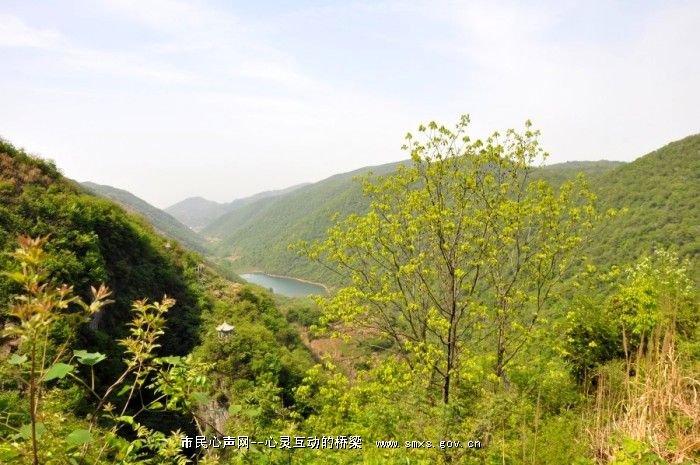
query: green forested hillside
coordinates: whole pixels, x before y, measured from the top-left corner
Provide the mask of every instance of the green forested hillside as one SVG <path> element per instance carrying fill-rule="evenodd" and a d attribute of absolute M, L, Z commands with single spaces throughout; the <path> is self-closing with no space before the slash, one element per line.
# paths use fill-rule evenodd
<path fill-rule="evenodd" d="M 383 175 L 394 171 L 400 163 L 392 163 L 378 166 L 359 169 L 351 172 L 338 174 L 316 183 L 278 191 L 287 193 L 274 196 L 256 197 L 254 201 L 243 204 L 242 208 L 238 208 L 207 225 L 202 234 L 213 237 L 226 238 L 239 229 L 249 226 L 248 222 L 267 221 L 289 224 L 308 215 L 312 217 L 319 213 L 326 215 L 332 214 L 337 211 L 346 212 L 354 211 L 354 207 L 362 196 L 359 183 L 353 182 L 354 178 L 371 172 L 377 175 Z"/>
<path fill-rule="evenodd" d="M 225 213 L 227 211 L 225 205 L 199 197 L 191 197 L 177 203 L 163 210 L 177 219 L 181 222 L 197 231 Z"/>
<path fill-rule="evenodd" d="M 555 185 L 559 185 L 566 181 L 573 179 L 580 173 L 584 174 L 589 181 L 593 181 L 597 179 L 602 175 L 625 165 L 625 162 L 601 160 L 596 162 L 575 161 L 546 165 L 537 171 L 538 177 L 547 181 Z"/>
<path fill-rule="evenodd" d="M 248 197 L 237 199 L 228 203 L 220 203 L 208 200 L 201 197 L 191 197 L 177 203 L 165 209 L 165 211 L 173 216 L 181 222 L 195 230 L 198 231 L 215 221 L 220 217 L 231 211 L 233 211 L 263 199 L 284 195 L 293 191 L 306 185 L 307 184 L 298 184 L 284 189 L 261 192 Z"/>
<path fill-rule="evenodd" d="M 17 236 L 23 234 L 35 237 L 50 235 L 50 270 L 58 282 L 72 283 L 83 297 L 88 297 L 90 286 L 105 282 L 116 292 L 115 303 L 101 313 L 96 331 L 86 331 L 85 338 L 106 343 L 124 334 L 131 301 L 138 298 L 160 299 L 165 293 L 177 299 L 178 303 L 171 313 L 170 334 L 163 346 L 164 352 L 185 353 L 199 342 L 198 324 L 202 308 L 199 302 L 200 296 L 194 292 L 186 275 L 186 270 L 195 266 L 196 258 L 175 245 L 167 249 L 167 241 L 154 233 L 150 225 L 139 216 L 127 214 L 123 209 L 110 201 L 86 194 L 78 185 L 62 177 L 52 164 L 30 157 L 4 141 L 0 144 L 0 252 L 0 268 L 5 270 L 10 267 L 6 253 L 15 249 Z M 16 290 L 5 276 L 0 278 L 0 311 L 5 312 L 11 292 Z"/>
<path fill-rule="evenodd" d="M 598 264 L 623 263 L 633 261 L 643 254 L 650 252 L 657 246 L 674 249 L 682 256 L 690 258 L 693 269 L 691 273 L 697 282 L 700 278 L 700 269 L 697 262 L 700 257 L 700 135 L 694 135 L 671 143 L 630 163 L 610 171 L 591 182 L 592 189 L 598 194 L 602 208 L 628 209 L 627 213 L 617 217 L 599 231 L 587 252 Z"/>
<path fill-rule="evenodd" d="M 207 247 L 206 241 L 188 227 L 169 214 L 151 205 L 145 201 L 127 191 L 110 186 L 97 184 L 90 182 L 82 182 L 82 186 L 101 197 L 109 199 L 117 203 L 129 211 L 136 213 L 146 218 L 151 225 L 160 233 L 171 238 L 179 241 L 187 247 L 200 253 L 207 253 Z"/>
<path fill-rule="evenodd" d="M 227 280 L 206 265 L 202 257 L 157 234 L 142 216 L 129 213 L 113 202 L 87 193 L 81 186 L 63 177 L 53 164 L 31 156 L 0 139 L 0 419 L 0 463 L 48 463 L 61 450 L 61 457 L 86 463 L 176 463 L 164 458 L 188 452 L 169 446 L 164 434 L 179 442 L 179 430 L 191 434 L 203 431 L 204 423 L 216 421 L 220 428 L 230 415 L 225 410 L 231 404 L 256 407 L 265 392 L 265 408 L 280 412 L 293 403 L 293 392 L 312 360 L 302 341 L 270 296 L 263 290 Z M 74 286 L 76 295 L 89 303 L 92 299 L 91 287 L 103 283 L 109 287 L 111 301 L 84 321 L 76 318 L 81 309 L 72 299 L 63 306 L 61 299 L 71 297 L 69 288 L 55 292 L 60 285 Z M 224 321 L 235 324 L 235 335 L 217 342 L 215 327 Z M 46 237 L 39 255 L 29 241 L 17 242 L 19 236 Z M 167 308 L 161 313 L 149 303 L 162 301 Z M 133 444 L 134 433 L 148 439 L 148 443 Z M 37 286 L 22 284 L 24 279 L 37 280 Z M 93 448 L 76 449 L 76 444 L 91 444 Z M 32 294 L 30 300 L 17 300 L 17 296 Z M 29 398 L 38 412 L 32 417 Z M 41 389 L 42 402 L 37 401 L 36 389 Z M 87 367 L 87 382 L 79 382 Z M 121 410 L 121 418 L 113 416 L 114 409 Z M 40 434 L 42 445 L 33 449 Z"/>
<path fill-rule="evenodd" d="M 0 405 L 0 462 L 5 463 L 201 463 L 225 465 L 268 464 L 563 464 L 697 463 L 700 452 L 700 411 L 697 400 L 700 351 L 697 295 L 684 260 L 671 250 L 646 254 L 657 242 L 690 257 L 697 255 L 697 136 L 673 143 L 626 166 L 608 162 L 572 163 L 532 170 L 530 162 L 541 152 L 534 132 L 507 132 L 507 142 L 470 142 L 445 128 L 412 145 L 411 166 L 384 165 L 375 172 L 388 175 L 361 193 L 350 172 L 276 198 L 258 200 L 217 226 L 236 230 L 219 244 L 220 252 L 283 260 L 287 242 L 320 236 L 321 242 L 296 247 L 310 261 L 322 261 L 348 278 L 342 288 L 315 301 L 275 299 L 263 289 L 223 279 L 196 254 L 158 235 L 142 216 L 130 214 L 113 202 L 87 194 L 80 186 L 62 177 L 54 165 L 32 157 L 4 142 L 0 143 Z M 249 438 L 251 443 L 223 448 L 183 443 L 182 437 Z M 77 303 L 66 283 L 89 303 L 91 286 L 106 282 L 113 294 L 97 291 L 98 306 Z M 606 221 L 590 190 L 597 192 L 602 209 L 628 206 L 628 214 Z M 614 272 L 579 267 L 586 253 L 601 265 L 621 264 Z M 610 242 L 595 237 L 593 249 L 579 248 L 601 222 Z M 458 145 L 455 155 L 442 156 L 438 147 Z M 360 214 L 341 220 L 327 219 L 334 212 Z M 582 170 L 591 184 L 569 180 Z M 567 278 L 571 265 L 579 273 L 576 281 Z M 343 335 L 343 342 L 326 337 L 331 333 Z M 25 234 L 45 240 L 16 239 Z"/>
<path fill-rule="evenodd" d="M 288 245 L 301 238 L 312 239 L 321 238 L 330 224 L 330 218 L 337 212 L 344 216 L 352 212 L 363 212 L 367 206 L 366 201 L 361 192 L 361 184 L 352 180 L 357 176 L 365 175 L 370 171 L 377 175 L 384 175 L 394 171 L 400 163 L 393 163 L 336 175 L 314 184 L 298 189 L 287 195 L 263 199 L 223 216 L 202 231 L 202 235 L 218 239 L 215 252 L 233 263 L 236 269 L 258 270 L 332 283 L 333 277 L 320 268 L 288 250 Z"/>
<path fill-rule="evenodd" d="M 240 270 L 259 270 L 272 273 L 299 277 L 329 284 L 338 284 L 338 278 L 327 270 L 298 256 L 288 249 L 288 245 L 301 239 L 311 241 L 322 238 L 331 223 L 330 218 L 337 212 L 342 217 L 352 213 L 363 213 L 367 207 L 367 199 L 362 195 L 360 183 L 353 179 L 371 172 L 375 175 L 386 175 L 396 170 L 400 163 L 392 163 L 337 175 L 298 190 L 288 195 L 260 200 L 241 209 L 226 214 L 205 228 L 202 233 L 218 242 L 215 248 L 217 254 L 233 264 L 234 268 Z M 555 184 L 559 184 L 583 171 L 591 180 L 621 164 L 618 162 L 572 162 L 547 166 L 538 171 L 537 175 Z"/>
<path fill-rule="evenodd" d="M 589 184 L 574 175 L 582 167 L 570 164 L 562 175 L 555 166 L 532 172 L 531 163 L 541 153 L 536 131 L 507 131 L 505 137 L 473 142 L 462 135 L 468 119 L 463 117 L 456 132 L 432 122 L 419 128 L 418 137 L 406 137 L 414 165 L 367 186 L 365 193 L 372 200 L 368 212 L 336 221 L 320 243 L 299 243 L 294 249 L 347 277 L 338 291 L 318 300 L 321 310 L 320 325 L 379 353 L 374 361 L 365 355 L 349 375 L 332 362 L 315 370 L 321 381 L 298 393 L 310 399 L 314 413 L 306 422 L 318 428 L 368 427 L 383 438 L 464 436 L 487 438 L 476 451 L 443 450 L 431 457 L 422 450 L 389 454 L 378 444 L 376 463 L 638 464 L 697 463 L 700 451 L 700 406 L 697 402 L 699 339 L 697 295 L 688 273 L 688 263 L 672 251 L 661 249 L 646 254 L 656 240 L 634 226 L 646 222 L 656 227 L 657 209 L 639 210 L 619 237 L 641 236 L 626 253 L 637 258 L 632 262 L 617 250 L 622 244 L 611 244 L 593 256 L 600 265 L 620 265 L 612 270 L 580 265 L 590 250 L 582 249 L 615 212 L 602 213 L 615 204 L 615 196 L 596 203 L 595 186 L 607 186 L 613 174 L 636 181 L 636 185 L 613 186 L 628 197 L 648 183 L 634 165 L 657 162 L 655 153 L 628 167 L 603 166 Z M 690 153 L 676 158 L 687 177 L 670 175 L 661 168 L 658 178 L 648 180 L 664 186 L 653 198 L 674 189 L 688 189 L 695 198 L 693 147 L 686 139 L 659 151 Z M 677 229 L 698 227 L 695 207 L 680 196 L 674 217 L 688 218 Z M 410 398 L 427 385 L 427 395 Z M 614 220 L 606 228 L 621 228 Z M 684 243 L 670 245 L 683 250 Z"/>
<path fill-rule="evenodd" d="M 700 248 L 699 214 L 697 200 L 700 196 L 700 157 L 699 153 L 700 137 L 696 135 L 670 144 L 631 163 L 609 162 L 570 162 L 545 166 L 536 172 L 536 176 L 557 185 L 583 172 L 597 196 L 602 208 L 628 209 L 627 213 L 602 227 L 587 251 L 596 264 L 607 265 L 633 260 L 657 246 L 676 247 L 683 257 L 697 258 Z M 368 173 L 370 167 L 350 173 L 340 174 L 283 196 L 262 199 L 224 215 L 201 231 L 216 243 L 214 252 L 241 271 L 256 270 L 308 279 L 338 285 L 338 278 L 327 270 L 299 257 L 288 249 L 288 245 L 301 239 L 311 241 L 322 237 L 330 224 L 330 217 L 335 213 L 345 216 L 350 213 L 362 213 L 368 207 L 358 182 L 352 182 L 355 176 Z M 392 172 L 399 164 L 389 164 L 370 169 L 379 175 Z M 691 274 L 697 279 L 697 265 Z"/>

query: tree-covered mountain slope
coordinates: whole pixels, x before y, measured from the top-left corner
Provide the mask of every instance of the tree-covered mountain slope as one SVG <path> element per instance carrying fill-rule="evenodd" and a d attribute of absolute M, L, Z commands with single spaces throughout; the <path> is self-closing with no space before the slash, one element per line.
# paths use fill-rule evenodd
<path fill-rule="evenodd" d="M 81 457 L 90 457 L 89 463 L 123 462 L 115 456 L 131 457 L 128 463 L 165 463 L 163 434 L 177 435 L 178 447 L 169 451 L 183 462 L 188 451 L 180 451 L 179 436 L 202 434 L 202 423 L 223 429 L 226 422 L 236 422 L 229 407 L 250 408 L 263 404 L 271 411 L 282 412 L 294 405 L 293 395 L 313 361 L 300 336 L 266 290 L 224 278 L 199 255 L 158 234 L 142 215 L 132 214 L 113 201 L 93 195 L 78 184 L 62 176 L 54 164 L 28 155 L 0 138 L 0 414 L 0 463 L 47 463 L 75 453 L 73 437 L 78 434 L 85 442 Z M 113 299 L 96 313 L 80 314 L 82 307 L 70 299 L 72 285 L 76 295 L 89 303 L 92 299 L 91 287 L 105 283 Z M 225 321 L 236 326 L 233 334 L 218 339 L 216 327 Z M 167 302 L 169 310 L 157 314 L 151 302 Z M 133 445 L 135 420 L 143 441 Z M 28 429 L 30 422 L 37 435 L 15 434 Z M 40 386 L 41 406 L 37 407 L 35 385 Z M 88 363 L 87 384 L 80 379 Z M 41 254 L 27 244 L 40 244 Z M 31 445 L 36 443 L 41 433 L 41 450 Z M 267 436 L 277 430 L 268 425 Z M 23 461 L 33 453 L 35 461 Z M 93 357 L 87 363 L 80 357 Z"/>
<path fill-rule="evenodd" d="M 195 232 L 187 226 L 183 224 L 174 217 L 131 193 L 125 190 L 106 185 L 102 185 L 90 182 L 84 182 L 80 184 L 97 195 L 112 200 L 131 212 L 142 215 L 159 233 L 181 242 L 185 246 L 200 253 L 207 253 L 207 242 Z"/>
<path fill-rule="evenodd" d="M 210 224 L 220 217 L 229 212 L 266 198 L 270 198 L 287 194 L 309 184 L 298 184 L 284 189 L 261 192 L 248 197 L 237 199 L 228 203 L 219 203 L 200 197 L 191 197 L 177 203 L 164 210 L 184 224 L 197 231 L 198 231 Z"/>
<path fill-rule="evenodd" d="M 332 277 L 326 274 L 323 269 L 288 250 L 288 245 L 302 238 L 311 240 L 322 238 L 330 224 L 330 218 L 337 212 L 343 215 L 355 212 L 362 212 L 368 207 L 361 191 L 361 185 L 353 179 L 371 172 L 376 175 L 383 175 L 393 172 L 401 163 L 392 163 L 339 174 L 296 190 L 284 196 L 263 199 L 226 214 L 203 230 L 201 234 L 215 241 L 215 252 L 233 264 L 236 270 L 259 270 L 324 282 L 332 282 Z"/>
<path fill-rule="evenodd" d="M 256 270 L 303 278 L 330 284 L 337 284 L 335 276 L 327 270 L 288 250 L 288 245 L 301 239 L 311 241 L 324 237 L 332 216 L 337 212 L 341 217 L 353 213 L 363 213 L 367 208 L 367 200 L 362 194 L 360 183 L 354 178 L 371 172 L 375 175 L 385 175 L 394 171 L 403 161 L 374 167 L 363 168 L 355 171 L 336 175 L 283 196 L 264 199 L 222 216 L 203 230 L 202 235 L 209 237 L 215 244 L 215 252 L 239 271 Z M 571 178 L 582 172 L 591 180 L 621 165 L 619 162 L 599 161 L 595 162 L 571 162 L 546 166 L 538 171 L 538 175 L 555 184 Z"/>
<path fill-rule="evenodd" d="M 595 262 L 603 265 L 610 264 L 629 263 L 658 246 L 675 249 L 681 256 L 691 258 L 690 274 L 696 281 L 700 280 L 700 268 L 697 263 L 700 258 L 700 133 L 672 143 L 604 174 L 600 178 L 592 180 L 591 187 L 599 196 L 601 207 L 621 209 L 626 208 L 628 212 L 613 219 L 600 230 L 587 252 Z"/>
<path fill-rule="evenodd" d="M 541 178 L 555 185 L 559 185 L 568 180 L 572 179 L 580 173 L 584 174 L 588 180 L 592 182 L 598 179 L 602 175 L 625 165 L 625 162 L 601 160 L 592 162 L 584 161 L 572 161 L 561 163 L 546 165 L 537 171 L 537 175 Z"/>
<path fill-rule="evenodd" d="M 164 211 L 177 219 L 184 224 L 197 231 L 227 212 L 225 205 L 200 197 L 190 197 L 166 208 Z"/>
<path fill-rule="evenodd" d="M 184 354 L 200 342 L 200 315 L 204 308 L 203 295 L 197 290 L 194 271 L 202 259 L 157 234 L 142 216 L 128 213 L 114 202 L 89 194 L 78 184 L 63 177 L 52 163 L 33 158 L 5 141 L 0 141 L 0 271 L 12 270 L 13 265 L 7 253 L 15 249 L 19 234 L 33 237 L 48 236 L 49 270 L 55 282 L 72 284 L 81 297 L 89 299 L 91 287 L 105 282 L 114 293 L 114 303 L 106 307 L 90 327 L 83 330 L 84 342 L 94 348 L 110 352 L 117 350 L 115 340 L 126 334 L 132 300 L 145 298 L 158 301 L 166 294 L 176 299 L 177 303 L 168 314 L 168 331 L 162 341 L 163 353 Z M 0 324 L 4 323 L 9 302 L 18 289 L 8 277 L 0 274 Z"/>
<path fill-rule="evenodd" d="M 274 217 L 278 218 L 287 217 L 293 218 L 304 217 L 308 214 L 314 215 L 318 213 L 329 215 L 337 211 L 346 212 L 354 212 L 356 203 L 361 197 L 360 185 L 352 180 L 357 176 L 365 175 L 370 171 L 377 175 L 387 174 L 395 170 L 399 163 L 392 163 L 383 165 L 363 168 L 349 172 L 335 175 L 316 183 L 303 186 L 283 195 L 262 197 L 224 215 L 206 227 L 201 233 L 206 236 L 225 239 L 250 221 L 275 221 Z"/>
<path fill-rule="evenodd" d="M 537 175 L 556 185 L 581 173 L 585 175 L 599 199 L 601 208 L 627 209 L 626 213 L 606 223 L 586 252 L 599 266 L 630 262 L 659 246 L 676 248 L 682 256 L 694 259 L 700 255 L 700 142 L 700 135 L 694 135 L 667 145 L 630 163 L 602 161 L 594 162 L 570 162 L 545 166 L 537 171 Z M 349 173 L 341 174 L 302 188 L 284 196 L 262 199 L 222 216 L 201 232 L 216 242 L 215 252 L 238 270 L 257 270 L 335 284 L 334 275 L 288 250 L 288 245 L 301 239 L 311 241 L 323 237 L 333 214 L 363 213 L 367 206 L 359 185 L 353 178 L 368 172 L 370 167 Z M 395 170 L 397 163 L 371 168 L 375 174 L 385 174 Z M 698 280 L 698 266 L 694 265 L 691 275 Z"/>

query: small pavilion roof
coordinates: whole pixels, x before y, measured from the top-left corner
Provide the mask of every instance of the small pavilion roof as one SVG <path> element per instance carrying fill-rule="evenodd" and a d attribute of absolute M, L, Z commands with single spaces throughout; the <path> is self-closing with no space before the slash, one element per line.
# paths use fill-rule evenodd
<path fill-rule="evenodd" d="M 229 332 L 234 330 L 234 326 L 232 326 L 228 324 L 224 321 L 223 323 L 218 326 L 217 326 L 216 330 L 220 332 Z"/>

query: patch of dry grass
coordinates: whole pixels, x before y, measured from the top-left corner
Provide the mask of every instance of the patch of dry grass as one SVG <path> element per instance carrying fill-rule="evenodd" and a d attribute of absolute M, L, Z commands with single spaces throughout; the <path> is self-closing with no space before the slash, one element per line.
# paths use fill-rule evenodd
<path fill-rule="evenodd" d="M 671 463 L 695 463 L 700 457 L 700 378 L 694 366 L 683 362 L 678 352 L 673 330 L 668 329 L 664 334 L 652 338 L 648 348 L 643 354 L 641 350 L 632 362 L 608 365 L 601 370 L 597 377 L 597 390 L 593 412 L 593 424 L 589 431 L 597 460 L 601 463 L 607 463 L 613 460 L 623 438 L 630 439 L 643 443 L 649 452 Z"/>

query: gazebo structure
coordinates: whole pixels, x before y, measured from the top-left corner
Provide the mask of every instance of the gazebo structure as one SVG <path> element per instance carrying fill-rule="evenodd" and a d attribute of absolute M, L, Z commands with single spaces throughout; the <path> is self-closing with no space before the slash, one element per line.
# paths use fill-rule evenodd
<path fill-rule="evenodd" d="M 218 335 L 219 338 L 226 338 L 230 336 L 234 330 L 234 326 L 228 324 L 224 321 L 223 323 L 218 326 L 216 328 Z"/>

